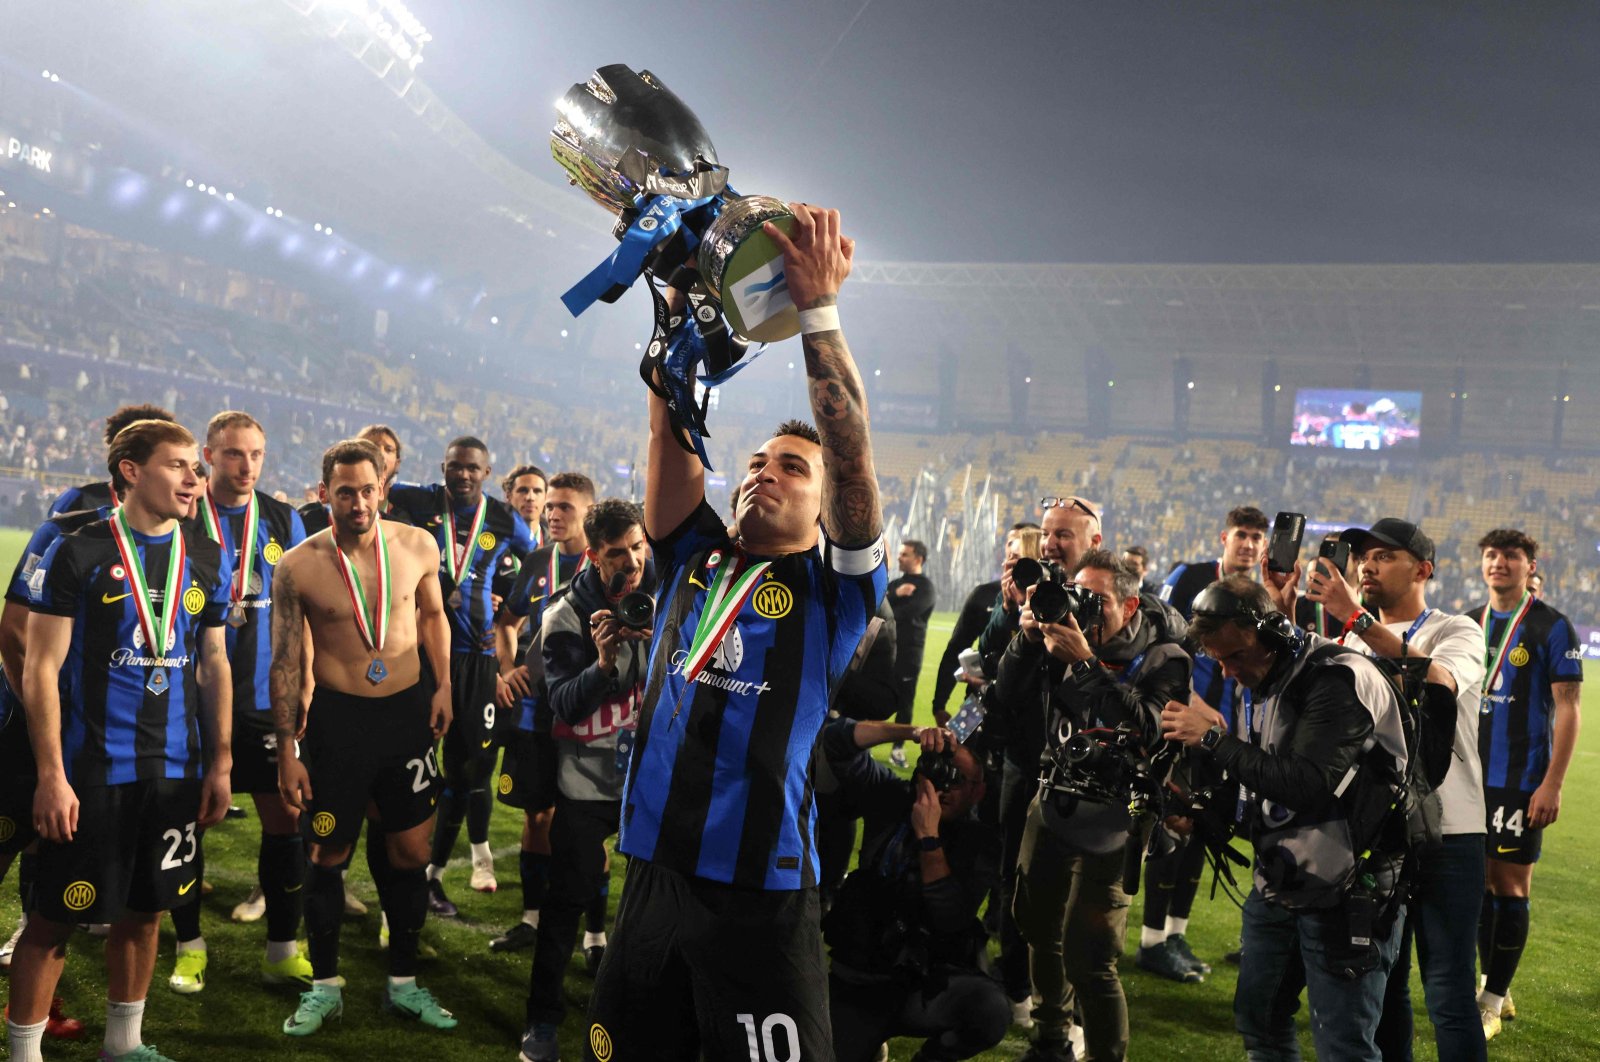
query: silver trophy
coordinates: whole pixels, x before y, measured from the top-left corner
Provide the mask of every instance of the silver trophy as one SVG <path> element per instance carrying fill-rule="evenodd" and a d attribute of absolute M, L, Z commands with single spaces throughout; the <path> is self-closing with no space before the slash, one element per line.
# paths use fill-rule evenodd
<path fill-rule="evenodd" d="M 618 216 L 618 249 L 562 297 L 575 317 L 597 301 L 613 302 L 642 276 L 648 278 L 656 309 L 655 330 L 641 365 L 641 377 L 664 398 L 692 448 L 709 467 L 703 443 L 707 394 L 749 362 L 744 356 L 750 342 L 767 343 L 789 338 L 799 332 L 798 314 L 788 293 L 782 255 L 762 227 L 768 222 L 791 234 L 796 221 L 783 202 L 767 196 L 740 196 L 730 185 L 711 140 L 695 114 L 653 74 L 618 64 L 602 67 L 584 83 L 574 85 L 557 104 L 558 119 L 551 133 L 552 153 L 572 181 L 603 207 Z M 655 282 L 660 281 L 685 293 L 689 312 L 672 313 Z"/>

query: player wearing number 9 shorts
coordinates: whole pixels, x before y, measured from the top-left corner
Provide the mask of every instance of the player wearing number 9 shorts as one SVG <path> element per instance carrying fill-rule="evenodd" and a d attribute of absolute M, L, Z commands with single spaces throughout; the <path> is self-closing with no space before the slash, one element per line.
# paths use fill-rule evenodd
<path fill-rule="evenodd" d="M 103 1058 L 122 1059 L 140 1050 L 140 1028 L 161 915 L 197 887 L 202 872 L 197 832 L 221 820 L 229 804 L 231 678 L 222 626 L 228 574 L 220 549 L 197 529 L 179 525 L 200 490 L 195 439 L 186 429 L 167 421 L 138 421 L 123 428 L 110 445 L 108 467 L 124 504 L 109 517 L 56 540 L 30 581 L 30 609 L 22 688 L 38 772 L 32 816 L 41 837 L 34 913 L 14 953 L 8 1025 L 12 1059 L 38 1059 L 38 1042 L 65 959 L 66 940 L 76 922 L 112 922 L 106 954 L 111 990 Z"/>

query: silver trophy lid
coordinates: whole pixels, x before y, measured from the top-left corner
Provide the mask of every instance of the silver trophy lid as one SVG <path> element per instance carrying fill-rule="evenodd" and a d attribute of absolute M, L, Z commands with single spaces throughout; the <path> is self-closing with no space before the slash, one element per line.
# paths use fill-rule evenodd
<path fill-rule="evenodd" d="M 551 135 L 553 157 L 567 170 L 572 181 L 613 214 L 632 207 L 641 193 L 696 199 L 716 194 L 726 187 L 728 170 L 718 164 L 716 151 L 698 118 L 679 98 L 648 70 L 636 73 L 624 64 L 601 67 L 585 84 L 575 84 L 557 104 L 558 119 Z"/>

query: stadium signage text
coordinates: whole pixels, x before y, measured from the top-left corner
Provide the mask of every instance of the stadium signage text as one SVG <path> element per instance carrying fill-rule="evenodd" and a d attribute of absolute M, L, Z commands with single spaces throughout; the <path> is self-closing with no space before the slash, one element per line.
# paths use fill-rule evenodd
<path fill-rule="evenodd" d="M 9 137 L 6 141 L 6 157 L 8 161 L 17 162 L 46 174 L 52 173 L 53 150 L 47 150 L 24 142 L 15 137 Z"/>

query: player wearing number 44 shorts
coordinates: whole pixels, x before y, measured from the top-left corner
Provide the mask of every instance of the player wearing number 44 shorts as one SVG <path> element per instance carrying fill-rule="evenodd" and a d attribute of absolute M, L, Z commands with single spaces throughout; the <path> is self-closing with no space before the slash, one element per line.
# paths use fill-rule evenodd
<path fill-rule="evenodd" d="M 201 532 L 178 524 L 199 493 L 196 441 L 187 430 L 170 422 L 145 420 L 126 426 L 111 444 L 108 466 L 124 503 L 109 517 L 56 540 L 35 571 L 23 683 L 38 776 L 33 807 L 34 825 L 41 837 L 35 909 L 13 957 L 8 1030 L 13 1061 L 39 1062 L 39 1041 L 74 923 L 109 922 L 107 1025 L 102 1059 L 158 1060 L 167 1057 L 141 1042 L 142 1015 L 155 957 L 160 916 L 195 890 L 203 872 L 197 831 L 222 820 L 229 803 L 231 679 L 223 631 L 229 571 L 218 547 Z"/>
<path fill-rule="evenodd" d="M 596 978 L 585 1035 L 586 1057 L 605 1062 L 748 1059 L 752 1062 L 832 1062 L 833 1054 L 820 930 L 811 763 L 831 687 L 839 681 L 886 588 L 886 570 L 864 387 L 839 325 L 836 294 L 850 267 L 853 243 L 840 235 L 838 213 L 797 204 L 794 240 L 767 230 L 783 253 L 788 288 L 799 311 L 810 397 L 817 426 L 786 422 L 749 458 L 732 531 L 704 497 L 704 468 L 677 437 L 665 398 L 652 392 L 645 517 L 661 579 L 646 689 L 623 797 L 619 849 L 630 858 L 615 929 Z"/>
<path fill-rule="evenodd" d="M 304 912 L 314 981 L 282 1028 L 289 1036 L 307 1036 L 344 1011 L 337 956 L 344 894 L 340 870 L 371 807 L 384 836 L 381 856 L 369 843 L 369 859 L 390 930 L 387 1008 L 434 1028 L 451 1029 L 457 1020 L 415 981 L 418 939 L 426 914 L 425 865 L 437 794 L 433 743 L 450 724 L 449 634 L 438 579 L 439 551 L 427 532 L 378 517 L 383 498 L 381 454 L 366 440 L 346 440 L 324 454 L 320 494 L 329 508 L 332 525 L 284 555 L 276 574 L 272 620 L 271 694 L 278 745 L 278 783 L 283 799 L 298 811 L 311 848 Z M 304 722 L 299 718 L 305 684 L 304 653 L 309 632 L 315 688 Z M 424 678 L 419 643 L 437 682 Z"/>
<path fill-rule="evenodd" d="M 1515 1013 L 1509 989 L 1529 933 L 1529 899 L 1533 866 L 1540 854 L 1544 829 L 1557 821 L 1561 791 L 1578 737 L 1582 650 L 1569 619 L 1537 598 L 1530 585 L 1537 568 L 1537 542 L 1520 530 L 1498 529 L 1488 532 L 1479 543 L 1483 575 L 1491 601 L 1468 614 L 1481 627 L 1487 675 L 1483 686 L 1478 737 L 1484 776 L 1487 835 L 1486 890 L 1482 900 L 1478 946 L 1483 979 L 1478 999 L 1484 1037 L 1492 1039 Z"/>

